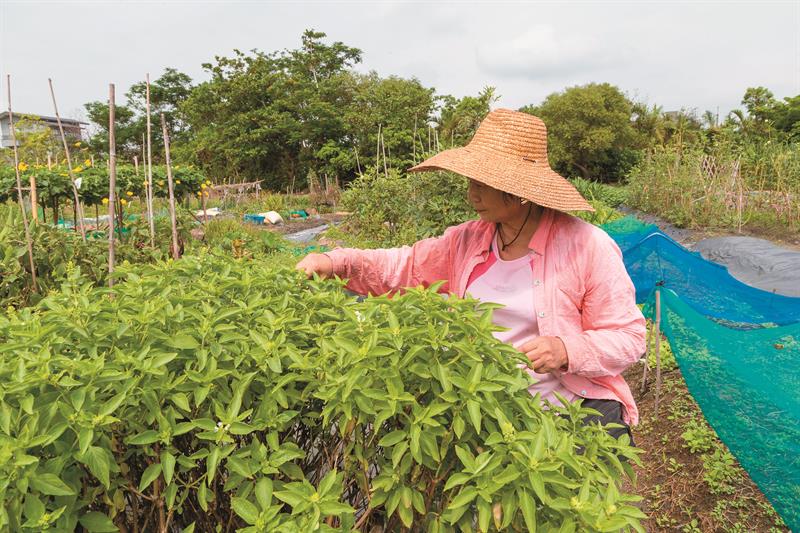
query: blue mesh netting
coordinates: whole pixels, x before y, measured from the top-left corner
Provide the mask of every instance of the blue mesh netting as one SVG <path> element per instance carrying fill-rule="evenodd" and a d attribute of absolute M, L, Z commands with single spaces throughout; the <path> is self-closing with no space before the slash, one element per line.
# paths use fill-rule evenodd
<path fill-rule="evenodd" d="M 637 301 L 644 302 L 656 287 L 668 288 L 676 292 L 680 298 L 700 313 L 729 323 L 782 325 L 800 322 L 800 298 L 778 295 L 749 286 L 732 277 L 725 267 L 706 260 L 699 254 L 688 250 L 652 225 L 646 225 L 630 216 L 602 226 L 617 243 L 623 252 L 625 264 L 637 290 Z"/>
<path fill-rule="evenodd" d="M 711 425 L 792 530 L 800 531 L 800 393 L 800 324 L 752 330 L 731 329 L 700 315 L 670 291 L 662 291 L 662 326 L 689 389 Z"/>
<path fill-rule="evenodd" d="M 651 309 L 654 290 L 660 287 L 662 296 L 662 326 L 689 389 L 708 421 L 791 529 L 800 531 L 800 382 L 800 299 L 777 295 L 748 286 L 733 278 L 724 267 L 708 261 L 684 248 L 652 225 L 628 217 L 603 226 L 621 248 L 626 266 L 636 286 L 638 301 L 647 303 Z"/>

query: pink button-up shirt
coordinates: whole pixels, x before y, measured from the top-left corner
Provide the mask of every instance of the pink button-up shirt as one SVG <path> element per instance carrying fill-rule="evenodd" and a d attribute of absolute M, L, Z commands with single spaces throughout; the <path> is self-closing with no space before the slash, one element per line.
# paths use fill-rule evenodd
<path fill-rule="evenodd" d="M 638 422 L 638 411 L 631 392 L 621 373 L 645 353 L 646 321 L 636 304 L 634 286 L 625 269 L 619 248 L 603 230 L 570 215 L 551 209 L 544 209 L 538 226 L 529 244 L 534 287 L 534 302 L 540 335 L 560 337 L 566 348 L 569 362 L 567 371 L 555 373 L 566 388 L 577 395 L 588 398 L 618 400 L 624 405 L 623 419 L 632 426 Z M 384 294 L 407 287 L 426 286 L 443 279 L 446 283 L 439 289 L 463 297 L 471 274 L 476 267 L 488 260 L 490 245 L 495 229 L 493 224 L 476 220 L 446 229 L 443 236 L 421 240 L 412 246 L 377 250 L 338 249 L 328 252 L 335 274 L 348 279 L 348 288 L 358 293 Z"/>

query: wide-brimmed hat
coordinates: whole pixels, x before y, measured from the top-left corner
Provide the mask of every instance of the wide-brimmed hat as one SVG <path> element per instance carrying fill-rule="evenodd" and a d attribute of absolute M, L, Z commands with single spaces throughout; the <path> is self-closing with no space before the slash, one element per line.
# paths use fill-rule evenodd
<path fill-rule="evenodd" d="M 563 211 L 595 211 L 573 185 L 550 167 L 547 155 L 547 137 L 546 126 L 542 120 L 530 114 L 506 109 L 496 109 L 486 116 L 467 146 L 442 151 L 410 169 L 414 171 L 447 170 L 451 171 L 543 206 Z"/>

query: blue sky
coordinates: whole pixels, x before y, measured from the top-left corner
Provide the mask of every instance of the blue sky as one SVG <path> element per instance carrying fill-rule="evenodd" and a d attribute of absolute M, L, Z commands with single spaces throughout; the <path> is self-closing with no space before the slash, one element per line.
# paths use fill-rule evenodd
<path fill-rule="evenodd" d="M 15 110 L 23 112 L 53 114 L 46 79 L 52 76 L 62 114 L 81 119 L 85 102 L 107 98 L 109 81 L 116 83 L 119 96 L 148 72 L 155 78 L 170 65 L 201 81 L 207 78 L 200 65 L 235 49 L 268 51 L 298 47 L 303 29 L 313 28 L 365 52 L 357 70 L 417 78 L 425 85 L 454 96 L 475 95 L 485 86 L 495 86 L 501 98 L 495 106 L 513 108 L 541 101 L 545 96 L 566 87 L 595 81 L 615 83 L 631 97 L 672 110 L 680 107 L 726 112 L 738 106 L 746 87 L 764 85 L 780 97 L 800 94 L 800 2 L 391 2 L 206 2 L 192 1 L 132 2 L 49 2 L 0 0 L 0 71 L 2 75 L 2 109 L 6 109 L 5 74 L 11 74 Z"/>

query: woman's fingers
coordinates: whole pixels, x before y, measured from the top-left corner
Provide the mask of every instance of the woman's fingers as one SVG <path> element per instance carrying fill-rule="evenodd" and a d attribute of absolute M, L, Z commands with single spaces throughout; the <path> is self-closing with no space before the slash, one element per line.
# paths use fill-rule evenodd
<path fill-rule="evenodd" d="M 331 259 L 323 254 L 313 253 L 306 256 L 300 261 L 297 263 L 296 268 L 305 272 L 306 276 L 310 278 L 315 273 L 322 277 L 327 277 L 332 274 L 333 266 Z"/>

